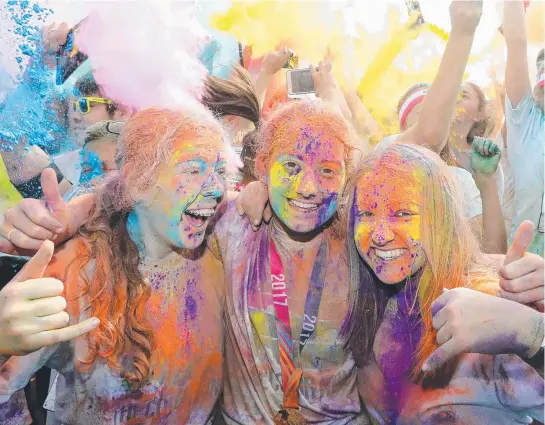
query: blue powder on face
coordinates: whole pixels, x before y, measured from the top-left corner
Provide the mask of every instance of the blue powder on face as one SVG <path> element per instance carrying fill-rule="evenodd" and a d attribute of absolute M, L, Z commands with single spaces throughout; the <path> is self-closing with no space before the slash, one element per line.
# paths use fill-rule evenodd
<path fill-rule="evenodd" d="M 94 180 L 103 176 L 103 162 L 97 153 L 83 148 L 80 152 L 82 171 L 80 178 L 79 183 L 84 185 L 90 183 Z"/>

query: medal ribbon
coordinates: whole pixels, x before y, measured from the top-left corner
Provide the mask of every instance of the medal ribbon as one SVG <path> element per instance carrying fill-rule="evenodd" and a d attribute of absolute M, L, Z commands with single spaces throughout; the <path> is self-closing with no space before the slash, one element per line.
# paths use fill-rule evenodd
<path fill-rule="evenodd" d="M 298 349 L 300 354 L 315 330 L 319 308 L 325 283 L 326 262 L 328 251 L 328 247 L 325 241 L 321 243 L 313 268 L 305 305 L 303 325 L 299 339 L 299 346 L 295 348 L 293 340 L 288 302 L 286 280 L 282 262 L 272 238 L 269 244 L 269 251 L 271 275 L 272 301 L 275 312 L 275 320 L 282 377 L 282 386 L 285 392 L 290 379 L 294 373 L 298 373 L 295 363 L 295 350 Z"/>

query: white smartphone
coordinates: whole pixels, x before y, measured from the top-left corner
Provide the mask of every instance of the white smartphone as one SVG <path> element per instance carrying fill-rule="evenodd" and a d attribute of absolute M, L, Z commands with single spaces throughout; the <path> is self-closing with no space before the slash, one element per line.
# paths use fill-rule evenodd
<path fill-rule="evenodd" d="M 288 97 L 293 98 L 302 98 L 315 93 L 314 81 L 313 81 L 311 73 L 309 69 L 294 69 L 286 71 L 286 79 L 287 85 Z"/>

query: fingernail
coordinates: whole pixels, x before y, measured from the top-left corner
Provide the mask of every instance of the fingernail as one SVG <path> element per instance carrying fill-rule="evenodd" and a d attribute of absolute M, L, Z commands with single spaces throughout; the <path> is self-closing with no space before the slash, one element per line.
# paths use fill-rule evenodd
<path fill-rule="evenodd" d="M 424 363 L 422 367 L 422 371 L 425 372 L 429 370 L 429 365 L 426 363 Z"/>
<path fill-rule="evenodd" d="M 255 226 L 258 226 L 259 224 L 259 220 L 255 219 L 257 220 L 253 220 L 255 221 L 253 222 Z"/>
<path fill-rule="evenodd" d="M 62 233 L 64 229 L 62 228 L 64 227 L 59 227 L 55 229 L 55 233 L 59 233 L 58 234 Z"/>

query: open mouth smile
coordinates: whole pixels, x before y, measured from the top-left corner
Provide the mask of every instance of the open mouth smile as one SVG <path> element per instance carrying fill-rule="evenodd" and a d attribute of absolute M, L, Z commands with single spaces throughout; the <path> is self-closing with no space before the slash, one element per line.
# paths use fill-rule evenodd
<path fill-rule="evenodd" d="M 200 228 L 207 224 L 209 220 L 215 213 L 216 206 L 212 207 L 197 207 L 186 210 L 182 215 L 181 220 L 187 223 L 196 228 Z"/>

